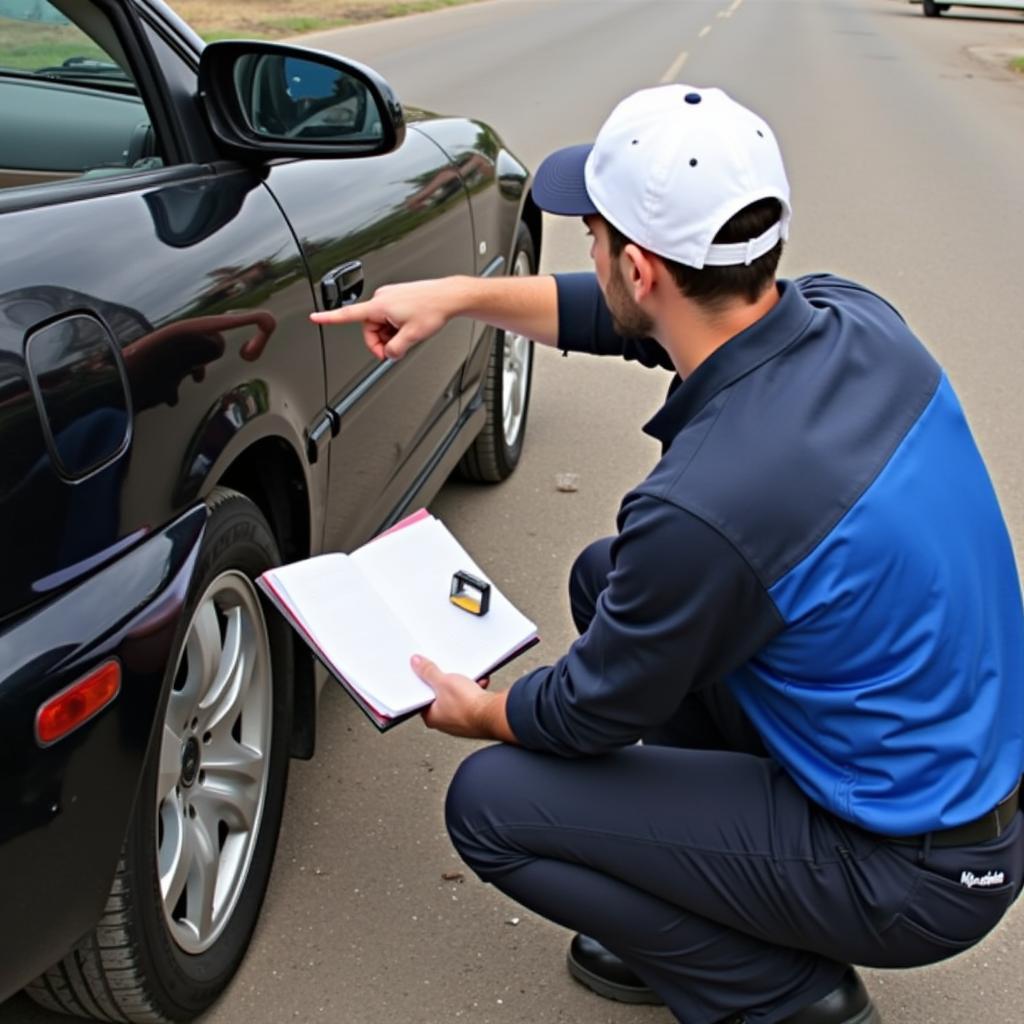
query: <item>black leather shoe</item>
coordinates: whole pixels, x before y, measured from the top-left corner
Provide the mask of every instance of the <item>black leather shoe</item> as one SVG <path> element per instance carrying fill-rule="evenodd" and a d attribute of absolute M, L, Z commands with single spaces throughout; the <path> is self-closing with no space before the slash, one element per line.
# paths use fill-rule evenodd
<path fill-rule="evenodd" d="M 661 1005 L 665 1002 L 616 956 L 595 940 L 582 934 L 575 934 L 566 957 L 570 974 L 582 984 L 603 997 L 626 1003 Z M 781 1024 L 882 1024 L 882 1019 L 856 971 L 850 967 L 835 989 L 814 1003 L 787 1017 Z M 745 1024 L 745 1018 L 740 1014 L 725 1020 L 720 1024 Z"/>
<path fill-rule="evenodd" d="M 785 1019 L 781 1024 L 882 1024 L 882 1019 L 857 972 L 853 968 L 849 968 L 836 988 L 813 1004 L 803 1008 Z"/>
<path fill-rule="evenodd" d="M 569 972 L 576 980 L 600 996 L 625 1003 L 661 1005 L 665 1002 L 616 956 L 595 940 L 582 934 L 576 934 L 572 940 L 567 955 L 567 964 Z"/>
<path fill-rule="evenodd" d="M 859 976 L 853 968 L 849 968 L 835 989 L 819 1000 L 784 1019 L 780 1024 L 882 1024 L 882 1018 L 870 998 Z M 741 1014 L 719 1024 L 746 1024 L 746 1020 Z"/>

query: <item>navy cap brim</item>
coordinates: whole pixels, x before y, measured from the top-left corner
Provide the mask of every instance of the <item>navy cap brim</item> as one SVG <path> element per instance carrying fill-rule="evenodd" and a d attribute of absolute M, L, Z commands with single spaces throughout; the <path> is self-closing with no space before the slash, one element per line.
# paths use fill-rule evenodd
<path fill-rule="evenodd" d="M 593 147 L 591 143 L 564 148 L 549 155 L 538 167 L 532 186 L 532 197 L 541 210 L 557 215 L 580 216 L 598 213 L 586 190 L 584 172 L 585 162 Z"/>

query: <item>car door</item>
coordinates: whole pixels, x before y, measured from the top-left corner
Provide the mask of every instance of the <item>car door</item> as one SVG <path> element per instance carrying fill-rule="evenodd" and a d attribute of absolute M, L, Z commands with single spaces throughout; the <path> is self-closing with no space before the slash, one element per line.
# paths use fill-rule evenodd
<path fill-rule="evenodd" d="M 323 308 L 333 276 L 339 276 L 340 300 L 369 298 L 379 287 L 396 282 L 474 272 L 474 237 L 468 197 L 459 175 L 441 148 L 411 126 L 401 147 L 389 154 L 332 164 L 330 175 L 324 175 L 322 160 L 275 164 L 269 171 L 268 184 L 293 225 L 307 261 L 318 308 Z M 458 427 L 459 380 L 471 343 L 471 321 L 458 318 L 400 361 L 380 363 L 365 349 L 359 326 L 324 328 L 324 357 L 328 394 L 327 410 L 337 435 L 330 441 L 330 495 L 325 517 L 325 547 L 346 550 L 368 538 L 404 501 L 434 456 Z"/>
<path fill-rule="evenodd" d="M 163 666 L 155 665 L 156 686 L 126 694 L 109 715 L 50 748 L 35 742 L 31 712 L 60 689 L 59 674 L 45 674 L 69 649 L 48 650 L 57 638 L 33 637 L 31 650 L 19 624 L 201 501 L 215 472 L 243 431 L 279 435 L 304 452 L 305 429 L 325 404 L 320 334 L 308 321 L 310 287 L 301 253 L 279 207 L 254 169 L 195 156 L 142 25 L 129 5 L 97 0 L 34 0 L 24 20 L 7 11 L 0 62 L 0 529 L 4 571 L 0 577 L 0 772 L 0 901 L 7 925 L 0 934 L 0 997 L 59 959 L 99 916 L 108 892 L 153 724 Z M 109 592 L 94 609 L 97 623 L 124 596 Z"/>

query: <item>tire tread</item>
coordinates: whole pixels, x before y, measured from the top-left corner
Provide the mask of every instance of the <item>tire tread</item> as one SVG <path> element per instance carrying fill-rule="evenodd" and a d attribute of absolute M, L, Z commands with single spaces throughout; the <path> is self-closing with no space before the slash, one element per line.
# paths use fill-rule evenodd
<path fill-rule="evenodd" d="M 94 931 L 83 938 L 65 958 L 26 987 L 25 992 L 42 1007 L 64 1013 L 119 1024 L 173 1024 L 156 1009 L 148 993 L 140 963 L 140 952 L 127 927 L 128 918 L 129 890 L 125 883 L 126 865 L 122 857 L 118 864 L 116 875 L 102 916 Z"/>
<path fill-rule="evenodd" d="M 487 422 L 483 430 L 465 454 L 459 468 L 463 475 L 473 482 L 500 482 L 504 477 L 499 460 L 498 448 L 496 443 L 497 431 L 502 428 L 493 423 L 494 418 L 501 415 L 501 409 L 495 409 L 495 405 L 491 400 L 498 386 L 498 378 L 501 372 L 501 362 L 497 355 L 500 337 L 496 335 L 494 344 L 496 353 L 489 358 L 484 386 L 484 393 L 488 398 Z"/>

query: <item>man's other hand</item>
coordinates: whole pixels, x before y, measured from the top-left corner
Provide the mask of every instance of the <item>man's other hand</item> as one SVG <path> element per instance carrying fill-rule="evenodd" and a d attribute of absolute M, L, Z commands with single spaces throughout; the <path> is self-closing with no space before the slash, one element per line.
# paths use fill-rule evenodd
<path fill-rule="evenodd" d="M 312 321 L 319 324 L 341 324 L 362 323 L 364 343 L 379 360 L 402 358 L 410 348 L 436 333 L 457 313 L 456 297 L 460 287 L 458 277 L 383 286 L 367 301 L 309 315 Z"/>
<path fill-rule="evenodd" d="M 455 673 L 445 673 L 431 660 L 415 655 L 410 662 L 415 673 L 435 691 L 436 699 L 421 713 L 427 727 L 455 736 L 480 739 L 493 739 L 512 743 L 516 742 L 505 715 L 505 694 L 489 694 L 476 682 L 468 677 Z"/>

